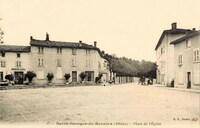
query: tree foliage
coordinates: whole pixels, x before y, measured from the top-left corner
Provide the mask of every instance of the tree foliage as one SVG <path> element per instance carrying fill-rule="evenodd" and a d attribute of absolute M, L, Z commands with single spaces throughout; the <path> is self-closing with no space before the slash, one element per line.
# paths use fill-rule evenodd
<path fill-rule="evenodd" d="M 109 62 L 113 72 L 114 72 L 119 76 L 134 76 L 138 77 L 142 76 L 154 78 L 156 77 L 156 63 L 150 61 L 146 61 L 144 60 L 140 61 L 132 59 L 131 59 L 124 57 L 118 57 L 114 55 L 111 55 L 103 53 L 104 58 Z"/>
<path fill-rule="evenodd" d="M 47 76 L 47 78 L 49 82 L 50 83 L 54 77 L 53 73 L 48 73 Z"/>
<path fill-rule="evenodd" d="M 5 76 L 5 79 L 11 81 L 13 81 L 14 77 L 12 74 L 9 74 Z"/>
<path fill-rule="evenodd" d="M 33 71 L 27 71 L 26 76 L 24 77 L 28 78 L 29 83 L 31 83 L 33 79 L 33 78 L 37 76 L 35 72 Z"/>
<path fill-rule="evenodd" d="M 85 72 L 81 72 L 79 75 L 82 81 L 84 81 L 84 80 L 86 77 L 87 76 Z"/>
<path fill-rule="evenodd" d="M 3 42 L 3 37 L 4 33 L 2 29 L 1 28 L 0 26 L 0 44 L 4 43 Z M 0 18 L 0 20 L 1 20 L 1 19 Z"/>
<path fill-rule="evenodd" d="M 64 74 L 64 76 L 66 80 L 67 82 L 70 77 L 71 77 L 69 73 L 65 73 L 67 74 Z"/>

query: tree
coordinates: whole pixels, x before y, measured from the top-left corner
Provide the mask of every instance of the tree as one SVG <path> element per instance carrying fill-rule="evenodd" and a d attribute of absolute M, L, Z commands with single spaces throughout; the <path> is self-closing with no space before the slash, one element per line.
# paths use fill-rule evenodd
<path fill-rule="evenodd" d="M 5 76 L 5 79 L 9 81 L 9 83 L 14 80 L 14 76 L 11 74 L 9 74 Z"/>
<path fill-rule="evenodd" d="M 47 74 L 47 78 L 49 82 L 50 84 L 51 82 L 54 77 L 53 73 L 49 73 Z"/>
<path fill-rule="evenodd" d="M 98 77 L 95 78 L 95 83 L 99 83 L 103 75 L 104 74 L 100 73 L 99 72 Z"/>
<path fill-rule="evenodd" d="M 64 76 L 66 80 L 67 83 L 69 81 L 67 80 L 71 77 L 69 73 L 66 73 Z"/>
<path fill-rule="evenodd" d="M 25 77 L 28 78 L 29 83 L 32 83 L 33 78 L 37 76 L 35 72 L 31 71 L 29 71 L 27 72 Z"/>
<path fill-rule="evenodd" d="M 2 29 L 0 27 L 0 44 L 5 43 L 3 41 L 3 37 L 4 33 Z M 2 20 L 1 18 L 0 20 Z"/>
<path fill-rule="evenodd" d="M 84 80 L 86 77 L 87 76 L 85 72 L 81 72 L 79 75 L 81 79 L 81 82 L 84 81 Z"/>
<path fill-rule="evenodd" d="M 144 60 L 140 61 L 124 57 L 118 57 L 115 55 L 110 55 L 106 53 L 104 53 L 104 59 L 106 59 L 109 63 L 109 65 L 112 65 L 112 71 L 116 73 L 118 77 L 119 76 L 134 76 L 138 77 L 143 76 L 148 77 L 155 78 L 156 70 L 156 64 L 150 61 L 146 61 Z"/>

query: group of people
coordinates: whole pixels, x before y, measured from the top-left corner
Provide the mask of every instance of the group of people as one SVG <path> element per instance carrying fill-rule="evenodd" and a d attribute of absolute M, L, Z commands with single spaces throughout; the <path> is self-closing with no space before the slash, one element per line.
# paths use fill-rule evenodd
<path fill-rule="evenodd" d="M 147 81 L 147 83 L 145 79 L 147 79 L 143 76 L 141 76 L 139 80 L 138 84 L 144 85 L 148 84 L 146 85 L 152 85 L 153 83 L 153 78 L 151 78 L 149 77 Z"/>

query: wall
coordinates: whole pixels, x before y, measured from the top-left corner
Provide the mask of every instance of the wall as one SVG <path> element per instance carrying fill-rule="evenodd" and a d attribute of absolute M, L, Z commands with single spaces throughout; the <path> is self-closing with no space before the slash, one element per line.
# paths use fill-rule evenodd
<path fill-rule="evenodd" d="M 30 68 L 30 53 L 21 52 L 21 53 L 19 52 L 17 53 L 20 53 L 20 58 L 17 58 L 17 54 L 14 52 L 5 52 L 5 57 L 0 56 L 0 62 L 2 61 L 6 61 L 6 67 L 1 67 L 1 64 L 0 67 L 0 72 L 3 72 L 3 78 L 5 81 L 5 76 L 8 74 L 13 74 L 14 76 L 14 72 L 17 71 L 18 71 L 26 73 L 29 69 L 30 71 L 31 66 Z M 16 62 L 19 61 L 21 62 L 21 67 L 19 68 L 16 67 Z"/>
<path fill-rule="evenodd" d="M 191 41 L 191 46 L 190 48 L 186 48 L 186 42 L 184 41 L 179 43 L 175 45 L 175 56 L 174 60 L 175 74 L 175 87 L 183 88 L 187 88 L 187 72 L 191 72 L 191 87 L 195 89 L 199 89 L 200 85 L 200 63 L 197 63 L 193 61 L 193 51 L 195 48 L 199 48 L 200 50 L 200 37 L 199 35 L 190 39 Z M 178 65 L 178 55 L 181 54 L 182 54 L 183 58 L 183 63 L 182 65 Z"/>
<path fill-rule="evenodd" d="M 157 83 L 167 85 L 165 86 L 170 86 L 171 82 L 174 78 L 174 46 L 169 44 L 171 43 L 170 42 L 179 38 L 185 35 L 186 34 L 166 34 L 162 41 L 162 42 L 158 48 L 157 47 L 156 54 L 156 62 L 158 66 L 157 73 Z M 165 51 L 162 55 L 161 52 L 161 48 L 165 47 Z"/>
<path fill-rule="evenodd" d="M 76 49 L 76 55 L 72 55 L 72 49 L 68 48 L 62 48 L 62 53 L 57 53 L 57 48 L 52 48 L 44 47 L 44 52 L 43 54 L 39 54 L 38 51 L 38 47 L 32 46 L 31 49 L 31 60 L 32 68 L 36 73 L 37 74 L 41 74 L 33 81 L 42 84 L 47 83 L 47 80 L 46 75 L 49 73 L 53 73 L 54 75 L 53 83 L 64 83 L 65 81 L 64 77 L 62 76 L 66 73 L 70 73 L 71 77 L 70 76 L 69 82 L 73 81 L 72 80 L 72 71 L 77 71 L 77 78 L 79 82 L 80 80 L 79 75 L 81 72 L 88 71 L 94 71 L 94 79 L 98 76 L 99 72 L 98 66 L 99 61 L 101 61 L 101 57 L 98 52 L 97 50 L 90 50 L 90 54 L 86 54 L 86 50 L 84 49 Z M 41 58 L 42 58 L 44 62 L 44 66 L 42 67 L 38 67 L 38 59 Z M 58 67 L 57 64 L 57 59 L 61 59 L 62 61 L 62 67 Z M 72 66 L 72 59 L 73 59 L 77 62 L 75 62 L 75 66 Z M 86 61 L 88 61 L 87 64 L 86 66 Z M 90 65 L 89 63 L 90 60 Z"/>

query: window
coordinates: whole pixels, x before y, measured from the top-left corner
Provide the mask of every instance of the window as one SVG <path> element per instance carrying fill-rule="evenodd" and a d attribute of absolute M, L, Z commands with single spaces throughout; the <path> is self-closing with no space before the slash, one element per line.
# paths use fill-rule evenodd
<path fill-rule="evenodd" d="M 161 56 L 164 52 L 165 54 L 165 49 L 164 45 L 161 49 Z"/>
<path fill-rule="evenodd" d="M 20 58 L 20 53 L 17 53 L 17 58 Z"/>
<path fill-rule="evenodd" d="M 182 54 L 179 54 L 178 57 L 178 65 L 182 65 L 183 63 L 183 58 Z"/>
<path fill-rule="evenodd" d="M 86 54 L 90 54 L 90 50 L 88 49 L 86 49 Z"/>
<path fill-rule="evenodd" d="M 189 39 L 187 40 L 186 41 L 186 48 L 192 47 L 191 46 L 191 40 Z"/>
<path fill-rule="evenodd" d="M 104 61 L 104 67 L 107 67 L 107 63 L 108 62 Z"/>
<path fill-rule="evenodd" d="M 165 61 L 161 61 L 161 68 L 162 70 L 165 69 Z"/>
<path fill-rule="evenodd" d="M 74 59 L 72 59 L 72 67 L 76 67 L 76 60 Z"/>
<path fill-rule="evenodd" d="M 199 50 L 200 49 L 195 49 L 194 52 L 193 58 L 194 62 L 199 62 L 200 61 Z"/>
<path fill-rule="evenodd" d="M 3 72 L 0 72 L 0 81 L 3 81 Z"/>
<path fill-rule="evenodd" d="M 1 52 L 1 56 L 4 57 L 5 57 L 5 52 Z"/>
<path fill-rule="evenodd" d="M 87 76 L 86 77 L 86 81 L 94 81 L 94 71 L 87 71 L 85 72 Z"/>
<path fill-rule="evenodd" d="M 43 65 L 43 59 L 40 59 L 39 57 L 38 62 L 38 67 L 42 67 Z"/>
<path fill-rule="evenodd" d="M 62 67 L 62 60 L 61 59 L 57 59 L 57 67 Z"/>
<path fill-rule="evenodd" d="M 42 47 L 38 47 L 38 53 L 44 53 L 44 48 Z"/>
<path fill-rule="evenodd" d="M 57 48 L 57 53 L 62 53 L 62 48 Z"/>
<path fill-rule="evenodd" d="M 6 67 L 6 61 L 1 61 L 1 67 Z"/>
<path fill-rule="evenodd" d="M 72 55 L 76 55 L 76 49 L 74 47 L 72 50 Z"/>
<path fill-rule="evenodd" d="M 101 69 L 101 63 L 99 61 L 98 64 L 99 69 Z"/>
<path fill-rule="evenodd" d="M 16 67 L 21 67 L 21 62 L 19 61 L 16 62 Z"/>

